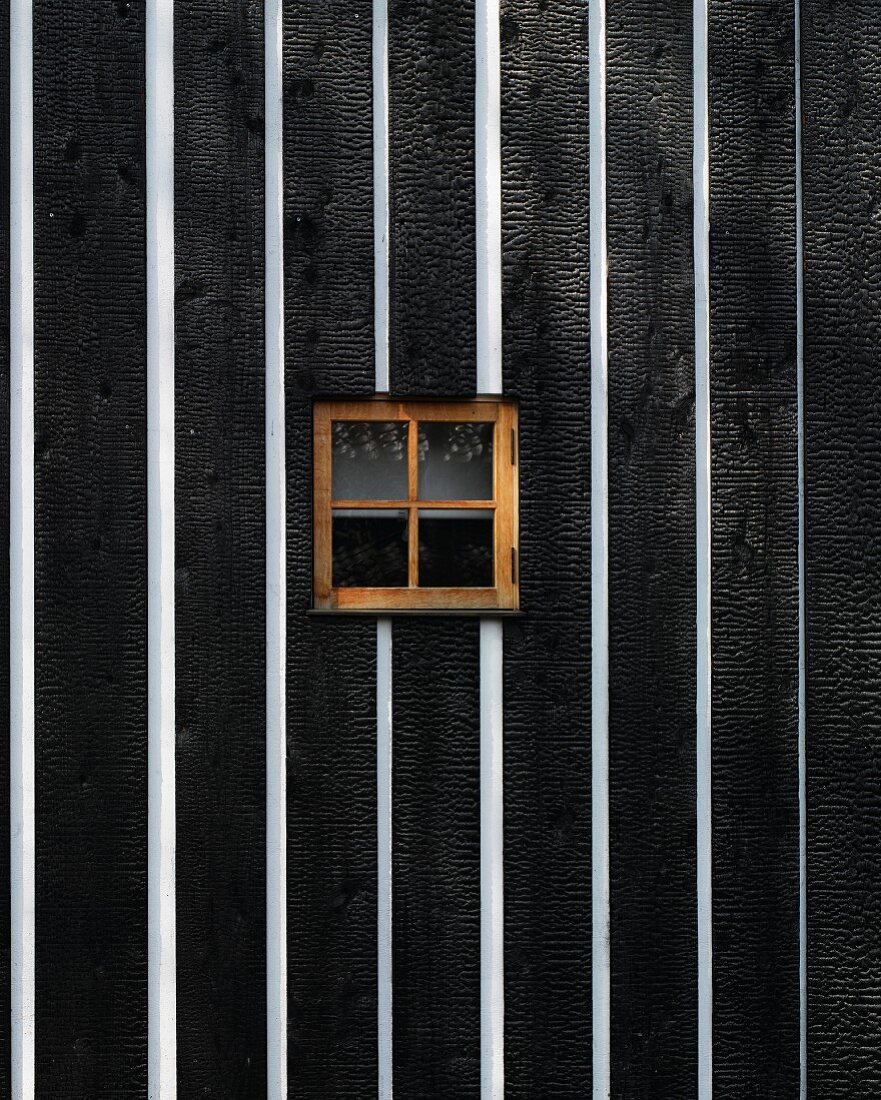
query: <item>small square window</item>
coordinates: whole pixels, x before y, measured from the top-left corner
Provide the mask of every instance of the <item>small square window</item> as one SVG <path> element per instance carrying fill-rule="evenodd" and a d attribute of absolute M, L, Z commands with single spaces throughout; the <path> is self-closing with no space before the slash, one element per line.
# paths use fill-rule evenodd
<path fill-rule="evenodd" d="M 517 516 L 517 410 L 513 402 L 483 399 L 450 402 L 370 399 L 351 401 L 320 401 L 314 406 L 314 607 L 323 610 L 513 610 L 518 607 Z"/>

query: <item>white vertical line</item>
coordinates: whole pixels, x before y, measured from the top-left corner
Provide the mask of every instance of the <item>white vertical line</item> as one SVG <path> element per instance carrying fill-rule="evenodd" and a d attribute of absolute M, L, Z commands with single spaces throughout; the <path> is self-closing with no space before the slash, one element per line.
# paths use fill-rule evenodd
<path fill-rule="evenodd" d="M 798 669 L 799 849 L 799 983 L 800 1035 L 800 1097 L 805 1100 L 807 1093 L 807 818 L 806 795 L 806 612 L 805 589 L 805 449 L 804 412 L 804 329 L 803 230 L 801 56 L 801 15 L 800 0 L 795 0 L 795 160 L 796 182 L 796 286 L 798 462 Z"/>
<path fill-rule="evenodd" d="M 176 1094 L 175 816 L 174 455 L 174 235 L 173 0 L 148 0 L 146 15 L 147 340 L 148 667 L 148 1090 L 151 1100 L 173 1100 Z"/>
<path fill-rule="evenodd" d="M 591 564 L 592 721 L 592 1003 L 593 1095 L 596 1100 L 606 1100 L 610 1094 L 609 798 L 608 787 L 609 662 L 608 647 L 608 374 L 606 192 L 606 0 L 589 0 L 590 243 L 591 411 Z"/>
<path fill-rule="evenodd" d="M 372 37 L 373 121 L 374 269 L 375 391 L 389 392 L 389 148 L 388 23 L 387 0 L 374 0 Z"/>
<path fill-rule="evenodd" d="M 392 759 L 393 747 L 392 704 L 392 624 L 389 618 L 378 618 L 376 635 L 377 809 L 377 1043 L 379 1100 L 391 1100 L 393 1092 L 392 840 Z M 390 217 L 389 192 L 389 130 L 388 23 L 387 0 L 374 0 L 372 15 L 373 141 L 375 391 L 387 394 L 390 383 L 389 346 L 389 251 Z"/>
<path fill-rule="evenodd" d="M 266 840 L 267 1024 L 267 1100 L 285 1100 L 287 1094 L 287 949 L 286 872 L 286 534 L 284 367 L 282 17 L 282 0 L 265 0 L 265 337 L 266 561 L 266 782 L 267 829 Z"/>
<path fill-rule="evenodd" d="M 34 1100 L 34 981 L 35 806 L 34 789 L 34 464 L 33 155 L 32 0 L 12 0 L 10 14 L 10 349 L 11 392 L 10 423 L 10 581 L 11 787 L 11 896 L 12 1092 L 15 1100 Z"/>
<path fill-rule="evenodd" d="M 480 627 L 480 748 L 481 834 L 480 884 L 481 924 L 481 1095 L 484 1100 L 502 1100 L 504 1093 L 504 941 L 503 822 L 503 635 L 500 621 L 482 620 Z M 475 90 L 476 268 L 476 386 L 478 393 L 501 393 L 503 387 L 501 329 L 501 126 L 500 103 L 500 12 L 498 0 L 477 0 L 475 36 L 476 77 Z"/>
<path fill-rule="evenodd" d="M 483 618 L 480 625 L 480 777 L 481 835 L 480 882 L 481 937 L 481 1095 L 484 1100 L 504 1100 L 504 914 L 503 841 L 503 641 L 502 622 Z"/>
<path fill-rule="evenodd" d="M 476 0 L 475 158 L 476 181 L 477 387 L 478 392 L 487 394 L 502 393 L 501 313 L 501 163 L 500 90 L 500 13 L 498 0 Z"/>
<path fill-rule="evenodd" d="M 378 1100 L 390 1100 L 393 1094 L 392 997 L 392 706 L 392 625 L 388 617 L 377 620 L 377 682 L 376 686 L 377 708 L 377 873 L 378 887 L 377 910 L 378 1037 Z"/>
<path fill-rule="evenodd" d="M 696 805 L 698 965 L 698 1076 L 699 1100 L 710 1100 L 712 1093 L 712 832 L 711 809 L 711 462 L 710 437 L 709 229 L 708 0 L 693 0 L 693 69 L 694 145 L 693 151 L 695 316 L 696 529 L 696 664 L 697 726 L 696 755 L 697 785 Z"/>

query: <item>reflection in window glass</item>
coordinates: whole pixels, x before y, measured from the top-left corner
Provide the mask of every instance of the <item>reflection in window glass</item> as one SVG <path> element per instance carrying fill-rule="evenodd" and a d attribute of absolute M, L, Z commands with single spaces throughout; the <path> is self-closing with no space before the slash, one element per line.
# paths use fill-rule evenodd
<path fill-rule="evenodd" d="M 493 496 L 493 472 L 492 449 L 494 425 L 490 423 L 462 423 L 425 421 L 419 424 L 418 441 L 419 473 L 419 499 L 424 500 L 490 500 Z"/>
<path fill-rule="evenodd" d="M 335 500 L 402 500 L 407 498 L 407 424 L 402 422 L 356 421 L 334 421 L 332 425 L 332 495 Z"/>
<path fill-rule="evenodd" d="M 420 510 L 418 519 L 419 539 L 419 587 L 493 587 L 493 512 L 489 510 L 439 510 Z"/>
<path fill-rule="evenodd" d="M 407 514 L 405 510 L 398 511 L 375 509 L 334 510 L 332 520 L 333 587 L 406 587 L 408 583 Z"/>

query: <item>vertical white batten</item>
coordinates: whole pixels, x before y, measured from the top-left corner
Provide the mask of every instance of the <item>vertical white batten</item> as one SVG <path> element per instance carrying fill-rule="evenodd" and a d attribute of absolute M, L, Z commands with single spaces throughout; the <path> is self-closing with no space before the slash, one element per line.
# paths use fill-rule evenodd
<path fill-rule="evenodd" d="M 504 1100 L 504 890 L 503 867 L 503 636 L 501 620 L 482 619 L 480 626 L 480 884 L 481 944 L 480 963 L 481 985 L 481 1097 L 485 1100 Z"/>
<path fill-rule="evenodd" d="M 374 284 L 375 390 L 380 393 L 388 393 L 390 376 L 389 362 L 389 130 L 388 23 L 387 0 L 374 0 L 372 14 L 373 144 Z"/>
<path fill-rule="evenodd" d="M 377 775 L 377 1045 L 379 1100 L 391 1100 L 393 1093 L 392 827 L 392 764 L 393 742 L 392 691 L 392 626 L 390 618 L 378 618 L 376 637 L 376 714 L 377 732 L 376 753 Z M 372 12 L 374 280 L 374 332 L 375 392 L 387 393 L 390 385 L 389 312 L 389 250 L 390 218 L 389 195 L 389 87 L 388 64 L 388 0 L 374 0 Z"/>
<path fill-rule="evenodd" d="M 593 1086 L 594 1100 L 607 1100 L 610 1087 L 609 949 L 608 778 L 608 258 L 606 244 L 606 0 L 590 0 L 590 86 L 587 99 L 590 103 L 591 287 L 591 785 L 592 928 Z"/>
<path fill-rule="evenodd" d="M 377 623 L 376 697 L 377 701 L 377 934 L 378 1036 L 378 1100 L 390 1100 L 393 1094 L 392 937 L 392 626 L 390 618 L 379 618 Z"/>
<path fill-rule="evenodd" d="M 484 1100 L 504 1100 L 504 912 L 503 817 L 503 628 L 498 620 L 482 620 L 480 626 L 480 796 L 481 812 L 480 901 L 481 911 L 480 962 L 481 984 L 481 1095 Z M 501 124 L 500 101 L 500 10 L 498 0 L 477 0 L 475 14 L 475 48 L 476 66 L 475 97 L 476 265 L 476 389 L 481 394 L 502 393 L 501 293 Z"/>
<path fill-rule="evenodd" d="M 801 19 L 800 0 L 795 0 L 795 161 L 796 183 L 796 289 L 798 465 L 798 760 L 799 782 L 799 970 L 800 1098 L 806 1100 L 807 1093 L 807 816 L 806 793 L 806 612 L 805 589 L 805 448 L 804 413 L 804 285 L 802 153 L 801 56 Z"/>
<path fill-rule="evenodd" d="M 265 0 L 265 360 L 266 560 L 266 799 L 267 817 L 266 852 L 267 1014 L 267 1100 L 285 1100 L 287 1095 L 287 949 L 286 872 L 286 545 L 283 249 L 282 0 Z"/>
<path fill-rule="evenodd" d="M 712 1095 L 712 833 L 711 804 L 711 526 L 709 262 L 709 124 L 708 93 L 708 0 L 693 0 L 693 70 L 694 146 L 693 150 L 695 318 L 696 575 L 696 683 L 697 713 L 696 764 L 697 778 L 696 811 L 698 964 L 698 1100 L 709 1100 Z"/>
<path fill-rule="evenodd" d="M 608 573 L 608 383 L 606 183 L 606 23 L 605 0 L 589 0 L 589 103 L 590 299 L 591 415 L 591 634 L 592 716 L 591 720 L 592 762 L 592 1040 L 593 1098 L 603 1100 L 610 1096 L 610 948 L 608 743 L 609 729 Z"/>
<path fill-rule="evenodd" d="M 500 87 L 500 17 L 499 0 L 476 0 L 475 161 L 476 199 L 476 276 L 477 298 L 476 321 L 477 389 L 480 393 L 497 394 L 502 392 L 501 309 L 501 142 Z"/>
<path fill-rule="evenodd" d="M 148 638 L 148 1091 L 150 1100 L 172 1100 L 176 1095 L 175 754 L 174 515 L 174 231 L 173 0 L 147 0 L 146 15 L 147 386 Z"/>
<path fill-rule="evenodd" d="M 11 373 L 10 440 L 10 575 L 11 801 L 11 1033 L 12 1093 L 16 1100 L 34 1100 L 35 917 L 34 670 L 34 441 L 33 94 L 32 39 L 32 0 L 12 0 L 10 11 L 10 307 L 10 369 Z"/>

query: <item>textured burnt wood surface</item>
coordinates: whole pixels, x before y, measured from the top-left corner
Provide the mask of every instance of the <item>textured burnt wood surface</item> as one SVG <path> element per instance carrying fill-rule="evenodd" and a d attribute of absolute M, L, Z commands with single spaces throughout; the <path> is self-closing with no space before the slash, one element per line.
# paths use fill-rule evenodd
<path fill-rule="evenodd" d="M 263 231 L 263 9 L 244 0 L 175 5 L 175 184 L 176 310 L 175 314 L 176 608 L 176 813 L 178 1089 L 185 1096 L 260 1097 L 266 1091 L 265 806 L 265 677 Z"/>
<path fill-rule="evenodd" d="M 0 545 L 9 546 L 10 424 L 10 106 L 10 49 L 0 50 Z M 10 841 L 9 832 L 10 810 L 10 661 L 9 657 L 10 615 L 9 554 L 0 555 L 0 716 L 0 819 L 3 823 L 0 833 L 0 1018 L 9 1022 L 11 1013 L 10 926 Z M 11 1095 L 11 1062 L 10 1029 L 6 1026 L 0 1028 L 0 1094 Z M 0 5 L 0 42 L 9 42 L 10 0 L 1 0 Z"/>
<path fill-rule="evenodd" d="M 371 0 L 319 5 L 285 5 L 283 59 L 288 618 L 287 693 L 288 765 L 288 866 L 289 1094 L 293 1097 L 365 1096 L 376 1095 L 376 626 L 372 618 L 350 620 L 306 618 L 311 599 L 312 397 L 319 393 L 356 396 L 374 392 L 371 88 Z"/>
<path fill-rule="evenodd" d="M 878 931 L 881 917 L 878 809 L 881 793 L 877 734 L 881 723 L 881 668 L 879 664 L 881 521 L 878 456 L 881 451 L 879 348 L 881 341 L 881 260 L 878 214 L 881 171 L 881 63 L 876 4 L 863 0 L 845 5 L 803 1 L 804 194 L 807 656 L 808 958 L 807 1066 L 809 1095 L 831 1098 L 872 1097 L 881 1094 Z"/>
<path fill-rule="evenodd" d="M 393 1018 L 395 1091 L 404 1096 L 480 1096 L 480 816 L 479 623 L 465 620 L 412 620 L 394 622 L 393 643 Z"/>
<path fill-rule="evenodd" d="M 589 379 L 588 27 L 586 6 L 571 0 L 550 0 L 547 4 L 508 0 L 502 10 L 502 149 L 504 365 L 505 394 L 520 399 L 521 528 L 520 547 L 521 605 L 527 617 L 505 627 L 504 715 L 505 743 L 505 1028 L 506 1094 L 512 1097 L 589 1095 L 591 1086 L 590 738 Z"/>
<path fill-rule="evenodd" d="M 692 146 L 692 0 L 618 0 L 607 7 L 607 155 L 609 282 L 609 509 L 611 988 L 611 1090 L 616 1097 L 694 1097 L 697 1089 L 697 967 L 695 819 L 695 521 Z"/>
<path fill-rule="evenodd" d="M 474 0 L 389 0 L 390 191 L 391 227 L 390 251 L 392 295 L 390 305 L 392 386 L 399 394 L 467 395 L 476 389 L 475 330 L 476 259 L 475 255 L 474 110 L 475 67 L 474 48 Z"/>
<path fill-rule="evenodd" d="M 36 1094 L 42 1097 L 146 1097 L 147 1008 L 146 411 L 144 5 L 73 3 L 38 3 L 34 9 L 34 57 L 36 600 Z"/>
<path fill-rule="evenodd" d="M 722 1097 L 796 1095 L 799 1074 L 798 903 L 798 562 L 794 101 L 794 15 L 792 2 L 769 5 L 715 1 L 710 3 L 711 385 L 712 482 L 713 870 L 713 1051 L 715 1095 Z"/>

